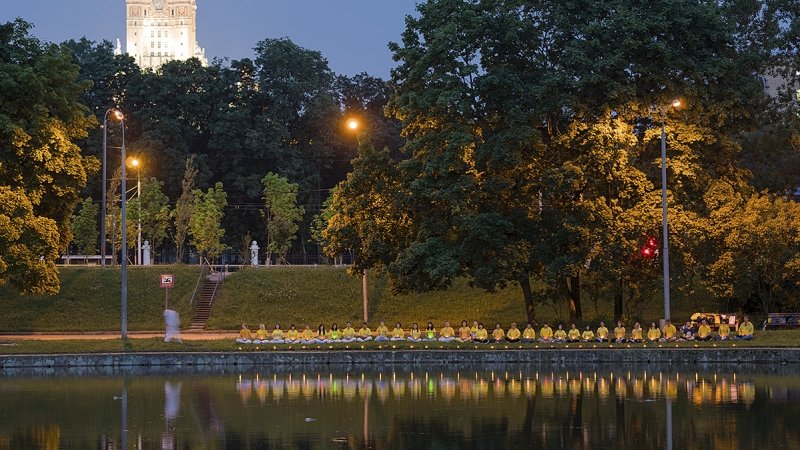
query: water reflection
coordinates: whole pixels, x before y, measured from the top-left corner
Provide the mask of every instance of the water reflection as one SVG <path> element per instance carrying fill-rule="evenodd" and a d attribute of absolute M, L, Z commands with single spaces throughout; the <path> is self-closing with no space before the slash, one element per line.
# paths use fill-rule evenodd
<path fill-rule="evenodd" d="M 654 370 L 541 370 L 502 368 L 495 370 L 404 370 L 303 372 L 279 371 L 201 376 L 136 377 L 0 378 L 0 450 L 23 448 L 164 448 L 346 448 L 350 449 L 527 448 L 753 448 L 800 448 L 800 377 L 795 373 L 769 376 L 731 371 L 705 372 Z"/>

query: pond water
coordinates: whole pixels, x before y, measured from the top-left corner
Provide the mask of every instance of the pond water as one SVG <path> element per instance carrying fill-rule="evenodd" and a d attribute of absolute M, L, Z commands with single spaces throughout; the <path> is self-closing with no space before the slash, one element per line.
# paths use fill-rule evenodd
<path fill-rule="evenodd" d="M 336 368 L 285 370 L 268 369 L 241 373 L 225 369 L 199 374 L 43 374 L 35 372 L 0 372 L 0 449 L 369 449 L 750 449 L 800 448 L 800 372 L 796 369 L 728 366 L 720 368 L 616 367 L 509 366 L 444 368 Z"/>

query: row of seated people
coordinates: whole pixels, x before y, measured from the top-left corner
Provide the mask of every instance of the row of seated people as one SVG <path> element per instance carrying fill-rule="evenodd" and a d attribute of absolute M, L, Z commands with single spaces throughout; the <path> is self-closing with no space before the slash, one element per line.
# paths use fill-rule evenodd
<path fill-rule="evenodd" d="M 696 328 L 688 321 L 679 331 L 668 319 L 662 330 L 653 322 L 646 332 L 637 321 L 629 334 L 621 321 L 611 333 L 602 321 L 595 332 L 587 325 L 582 333 L 573 322 L 569 330 L 565 330 L 560 323 L 555 331 L 545 322 L 538 335 L 530 323 L 521 331 L 513 321 L 506 332 L 498 322 L 490 333 L 481 322 L 474 321 L 470 328 L 466 320 L 461 322 L 461 327 L 456 331 L 447 320 L 444 327 L 437 331 L 432 322 L 428 322 L 426 330 L 420 329 L 416 322 L 407 332 L 398 321 L 391 331 L 382 320 L 374 333 L 365 321 L 357 331 L 349 321 L 342 330 L 334 322 L 329 330 L 321 323 L 315 333 L 307 323 L 302 331 L 293 324 L 285 332 L 278 323 L 270 335 L 264 324 L 260 324 L 259 329 L 253 333 L 244 323 L 236 342 L 241 343 L 287 343 L 316 344 L 340 342 L 393 341 L 424 342 L 422 341 L 497 343 L 505 342 L 544 343 L 604 342 L 623 343 L 697 341 L 740 339 L 748 340 L 753 338 L 754 328 L 747 315 L 733 334 L 728 324 L 721 324 L 715 336 L 705 320 Z"/>

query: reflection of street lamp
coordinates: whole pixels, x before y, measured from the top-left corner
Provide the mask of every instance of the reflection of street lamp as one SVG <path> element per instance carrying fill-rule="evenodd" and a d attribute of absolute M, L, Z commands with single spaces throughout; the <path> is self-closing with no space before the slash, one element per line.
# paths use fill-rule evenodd
<path fill-rule="evenodd" d="M 368 303 L 367 270 L 365 269 L 362 274 L 362 286 L 363 308 L 363 321 L 368 323 Z M 358 120 L 354 118 L 347 119 L 346 125 L 349 130 L 356 132 L 360 128 L 360 124 Z"/>
<path fill-rule="evenodd" d="M 136 265 L 142 265 L 142 245 L 141 212 L 142 208 L 141 201 L 141 180 L 140 176 L 141 162 L 137 157 L 130 157 L 129 162 L 131 167 L 137 170 L 137 191 L 138 209 L 137 238 L 137 244 Z"/>
<path fill-rule="evenodd" d="M 666 107 L 662 107 L 661 153 L 662 183 L 663 228 L 663 286 L 664 308 L 665 320 L 670 320 L 670 290 L 669 267 L 668 226 L 667 185 L 667 170 L 666 147 L 665 120 L 666 122 Z M 676 108 L 681 107 L 681 101 L 676 99 L 671 102 L 671 107 Z"/>
<path fill-rule="evenodd" d="M 121 121 L 125 118 L 121 111 L 114 109 L 109 109 L 104 113 L 103 126 L 102 161 L 102 188 L 101 211 L 101 239 L 100 243 L 101 259 L 101 265 L 106 266 L 106 197 L 107 179 L 106 158 L 107 152 L 107 129 L 108 115 L 113 112 L 116 119 Z"/>
<path fill-rule="evenodd" d="M 122 130 L 121 163 L 121 234 L 122 261 L 121 300 L 122 312 L 121 323 L 121 336 L 123 340 L 127 340 L 127 255 L 126 204 L 127 200 L 126 171 L 125 123 L 123 119 L 120 119 Z"/>

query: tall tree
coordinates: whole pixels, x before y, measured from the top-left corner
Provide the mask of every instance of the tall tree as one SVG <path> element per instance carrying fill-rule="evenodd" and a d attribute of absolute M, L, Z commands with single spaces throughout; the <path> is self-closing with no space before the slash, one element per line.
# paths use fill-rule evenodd
<path fill-rule="evenodd" d="M 0 141 L 0 185 L 3 198 L 0 253 L 0 284 L 9 284 L 26 293 L 55 293 L 59 290 L 57 270 L 55 264 L 59 251 L 64 249 L 72 239 L 70 225 L 72 213 L 79 200 L 79 190 L 85 186 L 88 174 L 97 169 L 97 160 L 82 156 L 75 141 L 86 137 L 88 128 L 96 124 L 78 98 L 91 84 L 78 81 L 78 67 L 73 64 L 68 50 L 51 44 L 43 44 L 29 34 L 31 25 L 19 19 L 0 25 Z"/>
<path fill-rule="evenodd" d="M 73 241 L 79 254 L 88 255 L 96 254 L 99 236 L 97 218 L 99 211 L 99 205 L 93 202 L 90 196 L 85 199 L 81 202 L 79 212 L 72 217 L 72 228 L 74 237 Z"/>
<path fill-rule="evenodd" d="M 221 226 L 222 219 L 224 215 L 224 209 L 227 205 L 227 195 L 223 189 L 222 183 L 217 182 L 214 187 L 210 188 L 205 192 L 196 189 L 193 193 L 193 201 L 192 212 L 189 222 L 189 229 L 192 238 L 191 242 L 203 258 L 208 258 L 212 260 L 220 256 L 226 248 L 222 241 L 225 231 Z"/>
<path fill-rule="evenodd" d="M 262 179 L 263 187 L 263 197 L 265 209 L 262 213 L 267 229 L 267 261 L 270 261 L 273 254 L 277 256 L 279 260 L 285 262 L 285 257 L 297 235 L 298 229 L 298 223 L 303 217 L 304 211 L 303 207 L 297 205 L 298 185 L 290 182 L 285 178 L 271 172 Z"/>
<path fill-rule="evenodd" d="M 197 170 L 194 164 L 194 158 L 191 156 L 185 160 L 184 166 L 185 166 L 183 178 L 181 183 L 182 191 L 171 214 L 174 221 L 174 240 L 176 247 L 176 262 L 181 264 L 184 260 L 185 244 L 190 231 L 190 224 L 191 218 L 194 212 L 193 208 L 194 204 L 194 193 L 195 179 L 197 175 Z"/>

